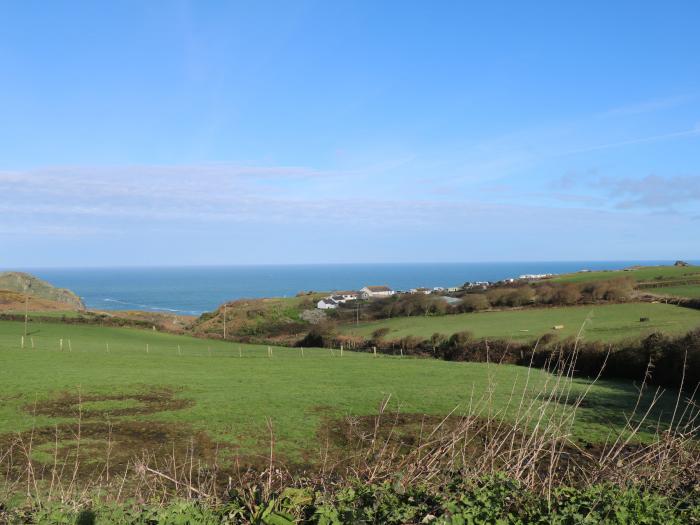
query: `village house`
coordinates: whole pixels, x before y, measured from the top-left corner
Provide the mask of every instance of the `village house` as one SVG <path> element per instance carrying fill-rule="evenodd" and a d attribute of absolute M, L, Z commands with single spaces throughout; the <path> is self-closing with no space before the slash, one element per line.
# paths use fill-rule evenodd
<path fill-rule="evenodd" d="M 362 299 L 382 298 L 387 297 L 394 295 L 394 291 L 390 287 L 386 286 L 364 286 L 360 291 Z"/>
<path fill-rule="evenodd" d="M 332 297 L 328 297 L 321 299 L 317 304 L 317 308 L 322 310 L 329 309 L 333 309 L 337 308 L 339 303 L 335 301 Z"/>
<path fill-rule="evenodd" d="M 361 294 L 359 293 L 361 292 L 353 291 L 337 291 L 333 293 L 333 297 L 337 296 L 341 297 L 343 301 L 355 300 L 359 298 Z"/>
<path fill-rule="evenodd" d="M 418 287 L 420 288 L 414 288 L 410 290 L 411 295 L 412 294 L 429 294 L 433 291 L 431 289 L 423 287 Z"/>
<path fill-rule="evenodd" d="M 318 301 L 317 306 L 318 309 L 336 309 L 339 305 L 348 301 L 357 300 L 360 296 L 360 292 L 350 291 L 338 291 L 329 296 Z"/>

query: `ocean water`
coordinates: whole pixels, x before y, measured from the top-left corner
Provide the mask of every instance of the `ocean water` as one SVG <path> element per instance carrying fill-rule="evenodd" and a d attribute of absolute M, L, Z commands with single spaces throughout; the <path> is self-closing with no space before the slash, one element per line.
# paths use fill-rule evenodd
<path fill-rule="evenodd" d="M 330 290 L 359 289 L 364 286 L 386 284 L 395 289 L 408 289 L 416 287 L 455 286 L 468 281 L 494 281 L 526 274 L 563 273 L 584 269 L 597 270 L 622 268 L 635 264 L 668 264 L 674 261 L 570 261 L 564 262 L 388 264 L 273 265 L 209 267 L 89 268 L 36 268 L 29 271 L 57 286 L 69 288 L 82 297 L 88 308 L 108 310 L 136 309 L 195 315 L 212 310 L 227 300 L 277 296 L 292 296 L 302 290 Z"/>

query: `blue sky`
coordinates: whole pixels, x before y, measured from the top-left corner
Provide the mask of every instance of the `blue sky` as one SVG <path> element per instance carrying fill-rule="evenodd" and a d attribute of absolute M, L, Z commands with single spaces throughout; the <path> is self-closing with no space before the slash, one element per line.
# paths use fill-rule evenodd
<path fill-rule="evenodd" d="M 700 2 L 343 2 L 58 2 L 18 1 L 0 3 L 0 267 L 338 262 L 700 259 Z"/>

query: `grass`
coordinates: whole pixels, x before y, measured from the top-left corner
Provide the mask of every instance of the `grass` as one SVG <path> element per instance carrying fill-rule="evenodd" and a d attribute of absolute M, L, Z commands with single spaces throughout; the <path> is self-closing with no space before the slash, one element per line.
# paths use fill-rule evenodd
<path fill-rule="evenodd" d="M 675 297 L 692 298 L 700 298 L 700 285 L 681 285 L 677 286 L 667 286 L 650 289 L 648 291 L 657 295 L 663 295 Z"/>
<path fill-rule="evenodd" d="M 501 338 L 517 340 L 531 340 L 551 331 L 562 337 L 575 336 L 585 320 L 589 319 L 582 336 L 586 340 L 611 341 L 644 335 L 657 330 L 669 333 L 682 333 L 700 326 L 700 311 L 671 305 L 650 303 L 621 304 L 527 309 L 425 317 L 416 316 L 396 318 L 344 327 L 344 333 L 370 336 L 376 329 L 387 328 L 391 331 L 384 338 L 399 338 L 411 335 L 426 338 L 437 332 L 448 335 L 461 331 L 470 331 L 478 338 Z M 648 317 L 650 321 L 643 323 L 639 322 L 641 317 Z M 563 325 L 564 329 L 552 330 L 554 325 Z"/>
<path fill-rule="evenodd" d="M 272 425 L 278 454 L 296 461 L 313 461 L 318 458 L 320 428 L 331 420 L 351 415 L 356 416 L 376 414 L 382 400 L 391 395 L 391 407 L 405 413 L 445 415 L 457 407 L 456 415 L 490 392 L 490 410 L 503 412 L 506 418 L 514 417 L 513 390 L 519 398 L 528 380 L 527 398 L 541 392 L 544 382 L 551 378 L 546 372 L 514 366 L 448 362 L 423 359 L 403 359 L 344 351 L 343 357 L 324 349 L 306 349 L 303 358 L 299 349 L 275 348 L 270 359 L 266 347 L 205 340 L 144 330 L 47 323 L 30 325 L 35 349 L 19 349 L 23 323 L 0 321 L 0 436 L 35 428 L 52 428 L 57 424 L 76 421 L 76 414 L 41 411 L 44 402 L 60 400 L 62 394 L 81 395 L 94 417 L 139 423 L 145 433 L 155 425 L 175 425 L 180 429 L 201 430 L 234 448 L 239 454 L 269 454 L 268 417 Z M 573 429 L 574 438 L 597 443 L 608 438 L 611 427 L 620 428 L 637 397 L 637 389 L 630 383 L 603 380 L 593 387 Z M 134 398 L 173 389 L 176 399 L 188 401 L 180 407 L 149 405 L 154 399 L 135 404 Z M 672 411 L 673 393 L 666 393 L 654 416 L 663 421 Z M 573 393 L 580 393 L 589 385 L 586 380 L 573 380 Z M 153 411 L 129 413 L 129 407 L 156 406 Z M 64 339 L 64 352 L 59 351 L 59 339 Z M 113 416 L 118 409 L 126 409 L 121 417 Z M 67 352 L 67 340 L 71 341 L 72 352 Z"/>
<path fill-rule="evenodd" d="M 667 266 L 648 266 L 627 270 L 603 271 L 585 272 L 559 275 L 550 279 L 553 282 L 570 282 L 579 283 L 613 279 L 623 277 L 629 277 L 639 282 L 649 282 L 657 280 L 670 281 L 677 280 L 700 279 L 700 266 L 689 266 L 685 267 Z"/>
<path fill-rule="evenodd" d="M 280 298 L 242 299 L 226 303 L 226 324 L 229 335 L 235 334 L 243 336 L 265 334 L 276 326 L 300 322 L 300 316 L 303 310 L 315 308 L 316 302 L 327 294 L 313 293 L 313 294 L 294 297 Z M 193 333 L 204 334 L 223 334 L 224 306 L 222 305 L 212 312 L 206 314 L 195 320 L 190 329 Z"/>
<path fill-rule="evenodd" d="M 29 311 L 27 316 L 31 319 L 44 317 L 61 318 L 63 317 L 68 318 L 74 318 L 85 317 L 85 313 L 73 310 L 40 310 L 36 311 Z M 24 316 L 25 314 L 24 310 L 9 310 L 1 313 L 12 315 L 17 315 Z"/>

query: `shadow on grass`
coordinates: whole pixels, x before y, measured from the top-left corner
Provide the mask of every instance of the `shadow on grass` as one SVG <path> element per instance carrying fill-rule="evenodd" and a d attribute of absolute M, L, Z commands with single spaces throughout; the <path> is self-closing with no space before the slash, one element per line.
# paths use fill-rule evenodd
<path fill-rule="evenodd" d="M 638 427 L 642 439 L 668 430 L 672 427 L 677 430 L 689 423 L 699 409 L 698 400 L 676 390 L 644 385 L 637 383 L 608 380 L 599 380 L 596 384 L 598 388 L 588 393 L 581 403 L 576 415 L 576 425 L 596 425 L 609 430 L 609 434 L 616 435 L 623 431 L 630 431 Z M 572 406 L 577 400 L 573 396 L 565 402 Z"/>

